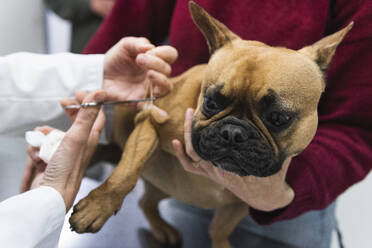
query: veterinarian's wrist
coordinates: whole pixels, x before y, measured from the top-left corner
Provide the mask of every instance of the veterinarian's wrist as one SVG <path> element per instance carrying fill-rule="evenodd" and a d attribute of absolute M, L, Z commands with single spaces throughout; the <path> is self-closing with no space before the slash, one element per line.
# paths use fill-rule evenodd
<path fill-rule="evenodd" d="M 54 189 L 59 192 L 61 196 L 64 201 L 66 208 L 66 214 L 72 206 L 73 203 L 80 185 L 81 179 L 83 178 L 79 179 L 75 180 L 77 179 L 66 180 L 66 182 L 55 182 L 46 180 L 46 181 L 41 182 L 40 186 L 44 186 L 53 188 Z"/>

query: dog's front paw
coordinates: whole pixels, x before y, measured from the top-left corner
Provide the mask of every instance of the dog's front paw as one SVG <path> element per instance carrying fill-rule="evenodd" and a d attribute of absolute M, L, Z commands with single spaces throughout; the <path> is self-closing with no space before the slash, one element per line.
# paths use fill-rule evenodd
<path fill-rule="evenodd" d="M 78 204 L 74 206 L 73 212 L 69 220 L 71 227 L 70 227 L 72 231 L 76 231 L 78 233 L 84 233 L 89 232 L 94 233 L 99 231 L 107 220 L 120 209 L 122 202 L 120 199 L 112 197 L 108 194 L 100 193 L 99 189 L 95 189 L 97 190 L 92 191 L 88 196 L 81 200 L 80 200 Z"/>

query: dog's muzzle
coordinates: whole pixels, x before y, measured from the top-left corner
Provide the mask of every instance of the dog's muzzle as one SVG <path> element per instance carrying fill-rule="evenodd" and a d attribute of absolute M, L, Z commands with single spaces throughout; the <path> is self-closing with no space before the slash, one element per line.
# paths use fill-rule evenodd
<path fill-rule="evenodd" d="M 192 135 L 192 143 L 194 149 L 202 159 L 210 161 L 216 166 L 224 170 L 243 176 L 253 175 L 260 177 L 266 177 L 274 174 L 280 170 L 282 165 L 283 159 L 277 159 L 271 146 L 266 143 L 264 138 L 260 134 L 257 129 L 250 124 L 235 117 L 229 116 L 217 121 L 206 127 L 201 128 L 197 130 L 193 124 Z"/>

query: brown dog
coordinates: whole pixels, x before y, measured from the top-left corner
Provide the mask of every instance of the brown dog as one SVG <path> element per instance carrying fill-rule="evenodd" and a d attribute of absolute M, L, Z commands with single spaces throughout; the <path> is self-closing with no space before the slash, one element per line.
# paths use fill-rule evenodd
<path fill-rule="evenodd" d="M 247 215 L 249 207 L 228 190 L 207 178 L 185 172 L 174 155 L 171 143 L 173 139 L 183 140 L 184 113 L 188 107 L 197 109 L 193 120 L 192 141 L 194 150 L 204 159 L 208 160 L 221 169 L 243 176 L 252 175 L 262 177 L 270 176 L 279 171 L 285 159 L 295 156 L 305 149 L 315 134 L 317 126 L 317 105 L 325 86 L 323 75 L 333 56 L 338 45 L 346 34 L 351 29 L 351 25 L 336 33 L 323 39 L 311 46 L 296 51 L 280 47 L 272 47 L 256 41 L 244 41 L 194 3 L 190 3 L 190 8 L 194 21 L 207 39 L 211 54 L 209 64 L 196 66 L 180 76 L 172 79 L 175 88 L 169 95 L 155 101 L 155 105 L 169 113 L 169 118 L 159 116 L 153 109 L 149 108 L 136 113 L 125 108 L 116 108 L 114 141 L 124 148 L 122 159 L 106 182 L 93 191 L 76 205 L 70 221 L 72 228 L 79 233 L 88 232 L 97 232 L 111 215 L 119 210 L 126 195 L 132 190 L 141 175 L 145 180 L 145 194 L 139 203 L 151 226 L 154 236 L 162 242 L 173 244 L 177 243 L 181 237 L 178 231 L 164 221 L 160 216 L 157 208 L 159 201 L 170 196 L 189 204 L 205 209 L 216 209 L 209 231 L 214 247 L 230 247 L 228 238 L 238 222 Z"/>

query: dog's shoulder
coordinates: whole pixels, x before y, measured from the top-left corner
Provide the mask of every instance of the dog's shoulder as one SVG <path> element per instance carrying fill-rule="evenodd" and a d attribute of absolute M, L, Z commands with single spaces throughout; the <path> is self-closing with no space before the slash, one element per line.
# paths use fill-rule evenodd
<path fill-rule="evenodd" d="M 203 80 L 206 68 L 207 68 L 207 64 L 201 64 L 192 67 L 180 75 L 176 77 L 171 78 L 171 82 L 173 83 L 175 87 L 179 87 L 184 83 L 186 82 L 194 84 L 195 83 L 201 83 L 202 79 Z"/>

